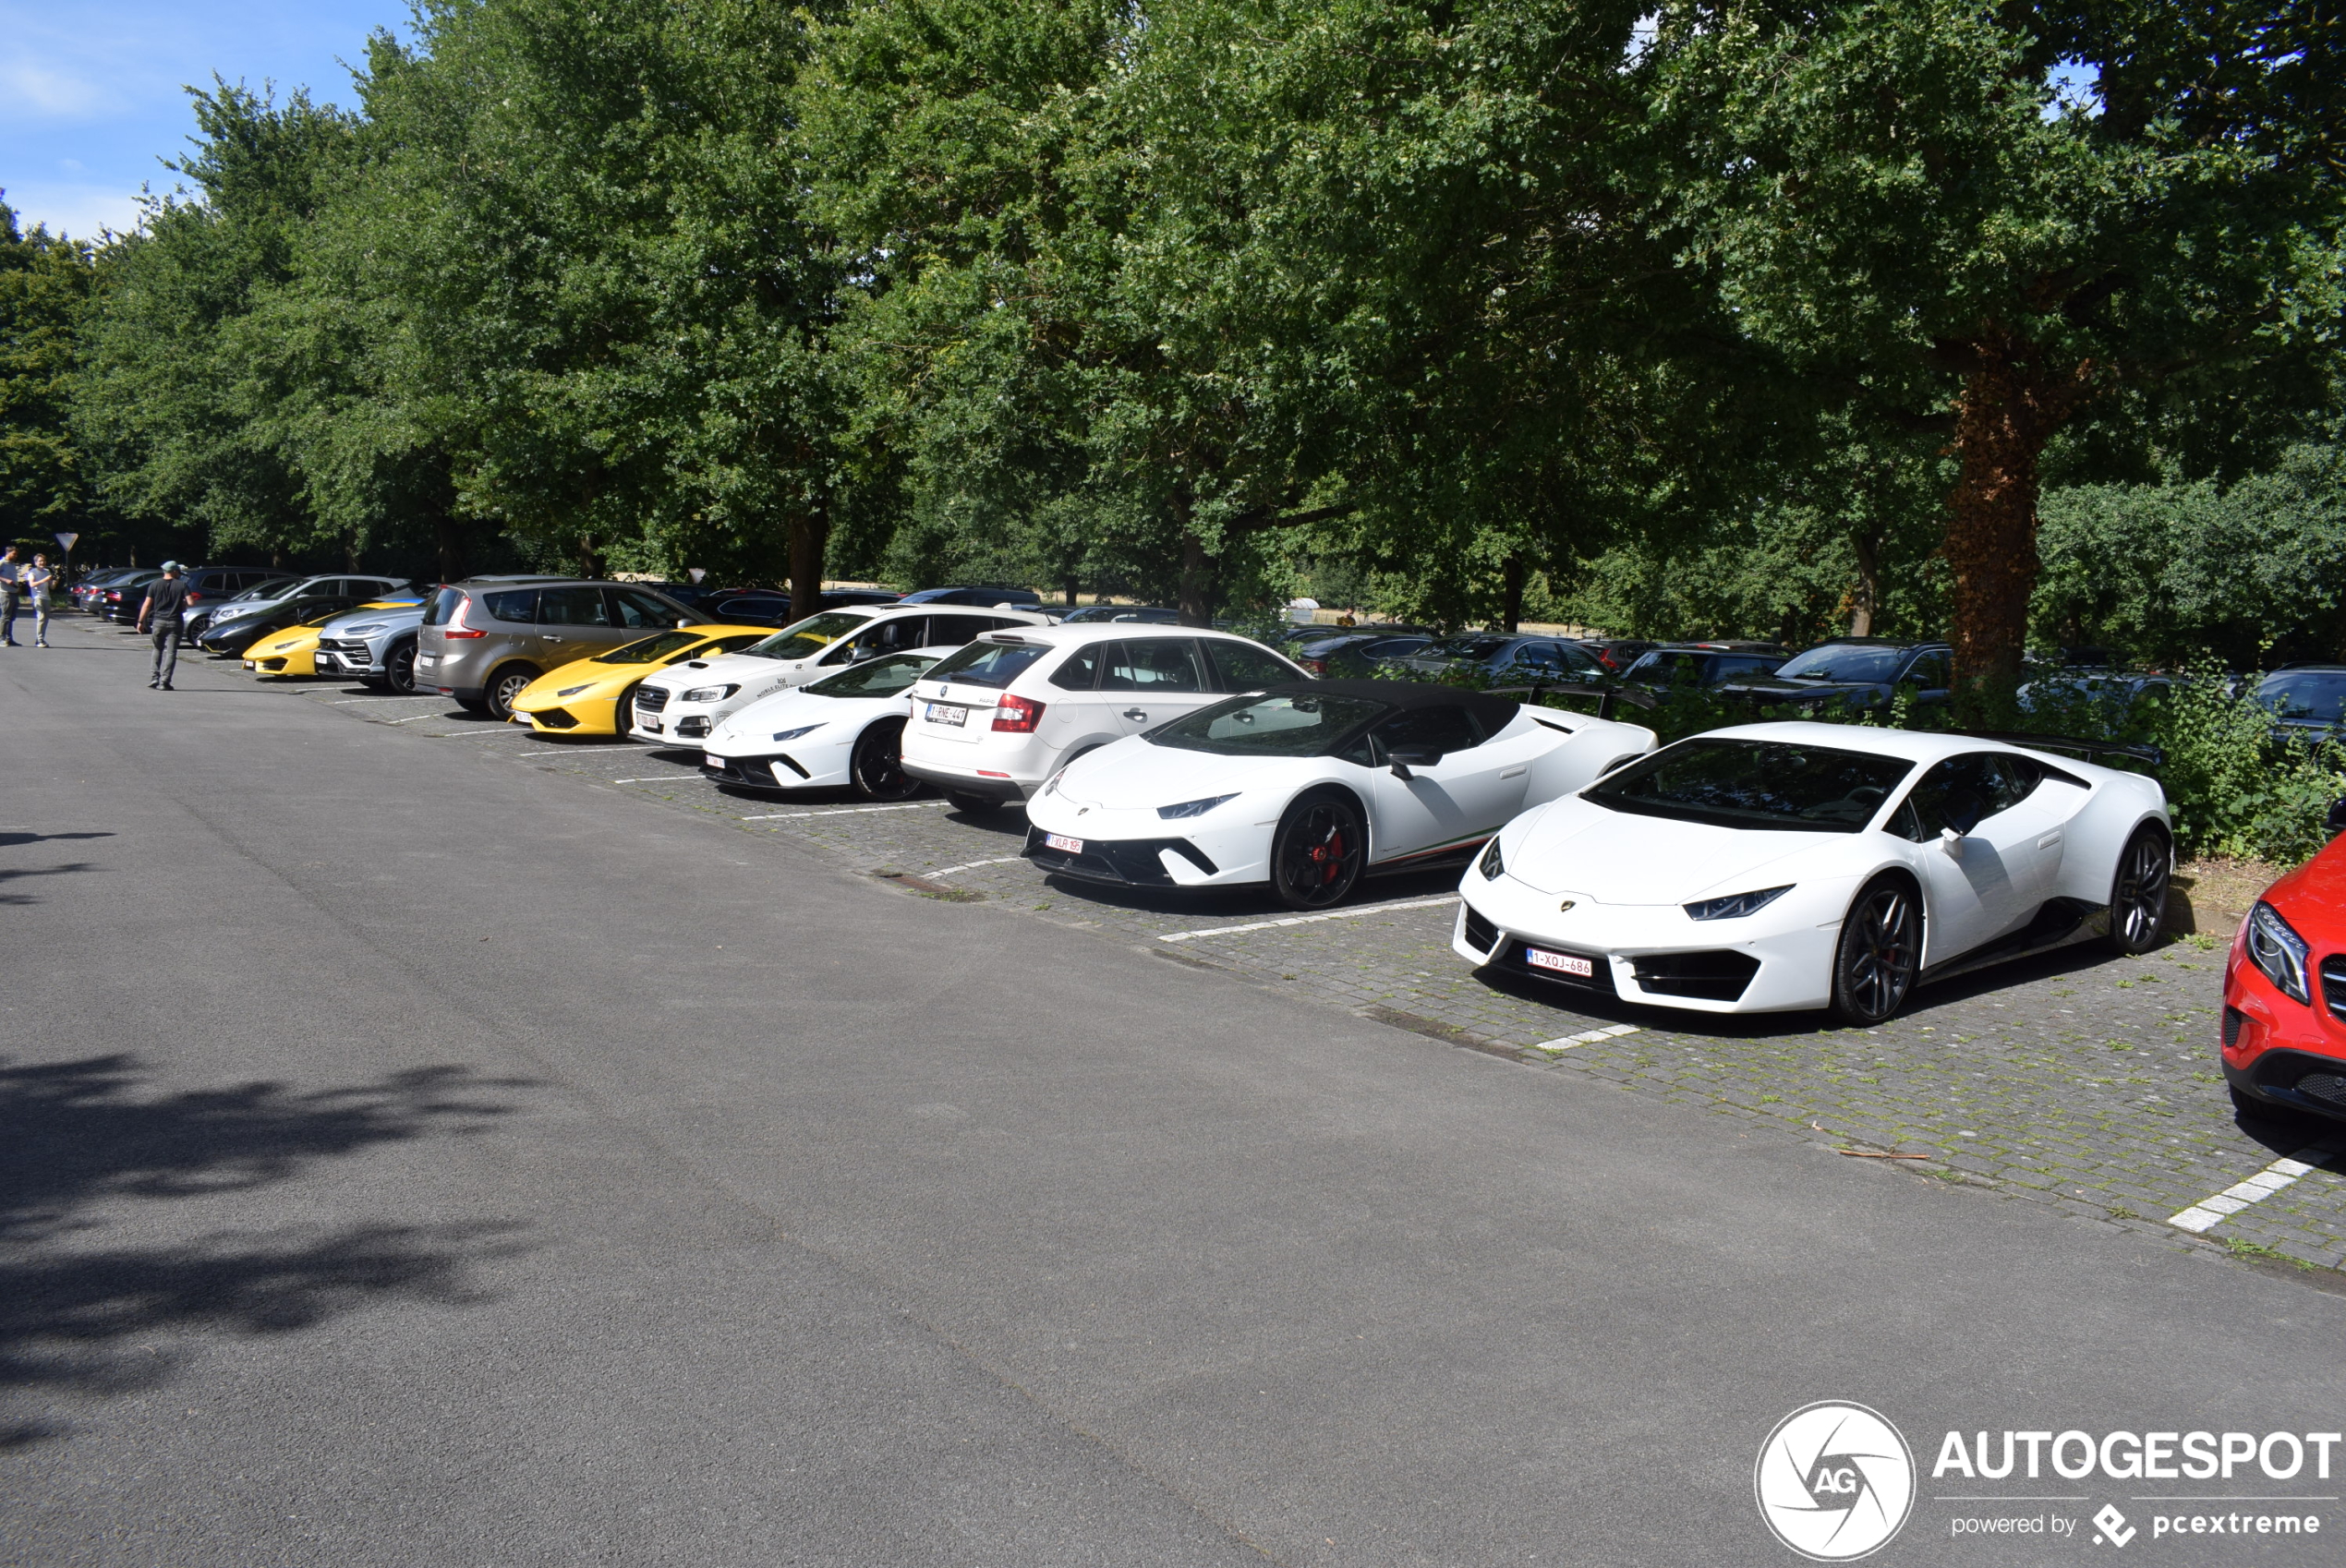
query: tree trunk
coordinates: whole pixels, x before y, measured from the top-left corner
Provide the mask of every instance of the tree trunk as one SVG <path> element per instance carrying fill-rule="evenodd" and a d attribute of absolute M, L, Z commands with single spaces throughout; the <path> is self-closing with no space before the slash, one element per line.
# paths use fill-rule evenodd
<path fill-rule="evenodd" d="M 789 542 L 789 564 L 792 601 L 791 619 L 794 623 L 818 612 L 829 528 L 828 514 L 814 511 L 795 518 L 792 523 Z"/>
<path fill-rule="evenodd" d="M 1079 598 L 1079 582 L 1077 576 L 1071 573 L 1064 578 L 1064 600 L 1066 608 L 1072 609 L 1078 606 Z"/>
<path fill-rule="evenodd" d="M 1180 623 L 1187 626 L 1206 627 L 1212 623 L 1214 562 L 1207 553 L 1203 542 L 1193 534 L 1184 532 L 1181 541 L 1182 551 L 1178 602 Z"/>
<path fill-rule="evenodd" d="M 2021 677 L 2031 597 L 2040 568 L 2037 541 L 2039 467 L 2045 444 L 2080 403 L 2093 368 L 2087 363 L 2055 377 L 2020 358 L 2018 344 L 1982 344 L 1984 365 L 1970 375 L 1956 401 L 1955 451 L 1960 464 L 1958 483 L 1951 496 L 1943 553 L 1951 573 L 1957 714 L 1968 725 L 2001 722 Z"/>
<path fill-rule="evenodd" d="M 434 520 L 434 535 L 437 561 L 441 583 L 460 582 L 465 574 L 466 556 L 465 536 L 454 518 L 443 513 Z"/>
<path fill-rule="evenodd" d="M 1881 531 L 1878 524 L 1873 529 L 1852 537 L 1858 575 L 1853 594 L 1849 634 L 1853 636 L 1868 636 L 1874 634 L 1880 596 L 1880 559 Z"/>
<path fill-rule="evenodd" d="M 345 572 L 356 573 L 359 570 L 359 554 L 357 545 L 355 533 L 346 533 L 343 539 L 345 557 Z"/>
<path fill-rule="evenodd" d="M 1519 553 L 1508 557 L 1504 562 L 1500 631 L 1513 634 L 1518 629 L 1521 617 L 1525 578 L 1525 563 Z"/>

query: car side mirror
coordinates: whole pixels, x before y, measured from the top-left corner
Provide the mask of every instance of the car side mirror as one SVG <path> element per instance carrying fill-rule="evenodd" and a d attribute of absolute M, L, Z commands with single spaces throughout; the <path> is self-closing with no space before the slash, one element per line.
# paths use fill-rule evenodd
<path fill-rule="evenodd" d="M 1438 765 L 1445 754 L 1438 749 L 1424 747 L 1403 747 L 1390 749 L 1387 754 L 1393 776 L 1406 782 L 1413 778 L 1410 767 L 1429 767 Z"/>
<path fill-rule="evenodd" d="M 1943 826 L 1941 831 L 1940 839 L 1941 846 L 1950 857 L 1960 860 L 1963 855 L 1964 836 L 1952 826 Z"/>
<path fill-rule="evenodd" d="M 2333 802 L 2326 819 L 2326 829 L 2333 835 L 2346 832 L 2346 796 Z"/>

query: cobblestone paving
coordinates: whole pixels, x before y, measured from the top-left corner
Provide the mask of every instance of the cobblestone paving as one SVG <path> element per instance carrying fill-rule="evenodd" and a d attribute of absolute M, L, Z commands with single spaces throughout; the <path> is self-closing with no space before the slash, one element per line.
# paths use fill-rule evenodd
<path fill-rule="evenodd" d="M 934 800 L 877 810 L 842 798 L 780 799 L 719 792 L 696 775 L 697 753 L 611 743 L 550 742 L 451 709 L 437 699 L 384 699 L 335 682 L 287 688 L 345 715 L 465 747 L 486 762 L 562 773 L 661 807 L 736 820 L 745 833 L 785 835 L 918 892 L 977 902 L 1082 930 L 1550 1071 L 1571 1072 L 1865 1157 L 1896 1153 L 1914 1178 L 1956 1183 L 2004 1200 L 2043 1203 L 2082 1224 L 2133 1231 L 2179 1248 L 2216 1248 L 2334 1288 L 2346 1263 L 2346 1130 L 2317 1123 L 2243 1123 L 2233 1116 L 2213 1051 L 2226 932 L 2180 936 L 2139 959 L 2074 949 L 1929 987 L 1893 1023 L 1873 1031 L 1832 1029 L 1803 1014 L 1735 1019 L 1644 1008 L 1472 972 L 1449 949 L 1456 873 L 1383 880 L 1338 918 L 1296 922 L 1264 895 L 1132 895 L 1045 878 L 1017 856 L 1024 820 L 1015 810 L 968 817 Z M 2195 1236 L 2167 1223 L 2185 1208 L 2310 1147 L 2322 1164 L 2302 1179 Z"/>

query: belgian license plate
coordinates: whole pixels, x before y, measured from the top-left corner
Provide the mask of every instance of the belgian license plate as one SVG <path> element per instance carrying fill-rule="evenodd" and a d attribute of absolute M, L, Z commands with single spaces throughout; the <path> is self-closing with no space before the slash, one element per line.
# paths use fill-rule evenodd
<path fill-rule="evenodd" d="M 926 705 L 926 720 L 933 724 L 953 727 L 964 727 L 969 709 L 964 706 L 931 702 Z"/>
<path fill-rule="evenodd" d="M 1046 847 L 1072 854 L 1081 854 L 1084 848 L 1084 840 L 1078 838 L 1046 832 L 1043 837 Z"/>
<path fill-rule="evenodd" d="M 649 732 L 658 733 L 662 732 L 663 727 L 661 719 L 641 717 L 639 713 L 637 719 L 638 727 Z"/>
<path fill-rule="evenodd" d="M 1593 978 L 1592 960 L 1574 955 L 1553 952 L 1534 947 L 1526 947 L 1526 960 L 1532 967 L 1548 970 L 1581 978 Z"/>
<path fill-rule="evenodd" d="M 256 660 L 247 659 L 242 662 L 242 667 L 247 670 L 254 670 L 259 667 Z"/>

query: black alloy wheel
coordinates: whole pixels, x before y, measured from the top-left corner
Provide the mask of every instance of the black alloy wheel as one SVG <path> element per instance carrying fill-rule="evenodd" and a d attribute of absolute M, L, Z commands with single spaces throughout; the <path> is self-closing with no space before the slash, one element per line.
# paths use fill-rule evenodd
<path fill-rule="evenodd" d="M 1282 903 L 1298 910 L 1324 909 L 1341 901 L 1359 884 L 1366 849 L 1366 829 L 1358 808 L 1348 800 L 1332 794 L 1308 797 L 1290 807 L 1275 836 L 1271 855 L 1273 891 Z"/>
<path fill-rule="evenodd" d="M 634 706 L 640 682 L 630 684 L 622 691 L 613 706 L 613 735 L 622 741 L 629 738 L 634 722 Z"/>
<path fill-rule="evenodd" d="M 538 678 L 539 672 L 527 665 L 508 665 L 498 669 L 492 676 L 484 694 L 488 713 L 501 723 L 512 718 L 514 702 L 529 684 Z"/>
<path fill-rule="evenodd" d="M 393 693 L 401 696 L 416 694 L 416 645 L 412 642 L 394 643 L 386 652 L 384 663 L 384 682 Z"/>
<path fill-rule="evenodd" d="M 1862 1027 L 1876 1025 L 1893 1017 L 1909 995 L 1919 970 L 1923 923 L 1918 897 L 1912 884 L 1897 876 L 1880 876 L 1863 887 L 1844 919 L 1835 953 L 1830 1011 L 1839 1021 Z"/>
<path fill-rule="evenodd" d="M 851 757 L 850 776 L 853 788 L 860 798 L 876 801 L 902 801 L 920 791 L 921 781 L 906 773 L 901 766 L 901 748 L 903 720 L 896 720 L 871 725 L 857 741 Z"/>
<path fill-rule="evenodd" d="M 2129 838 L 2117 864 L 2109 912 L 2110 929 L 2104 942 L 2110 950 L 2125 955 L 2138 955 L 2153 948 L 2163 928 L 2171 869 L 2171 847 L 2165 834 L 2153 825 L 2144 825 Z"/>

